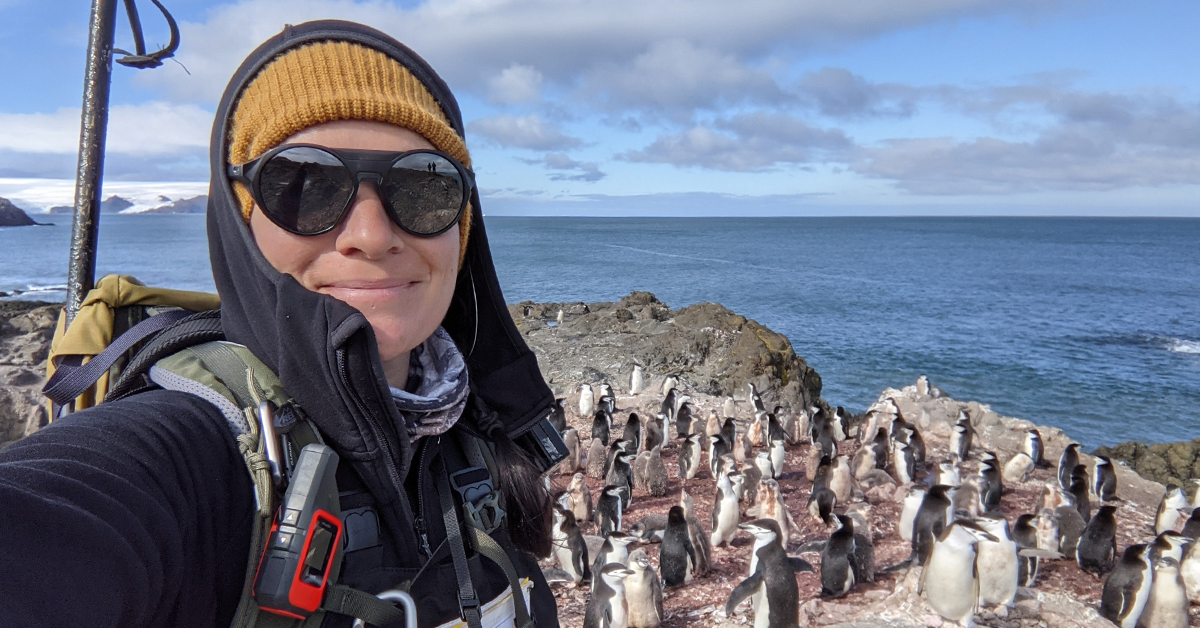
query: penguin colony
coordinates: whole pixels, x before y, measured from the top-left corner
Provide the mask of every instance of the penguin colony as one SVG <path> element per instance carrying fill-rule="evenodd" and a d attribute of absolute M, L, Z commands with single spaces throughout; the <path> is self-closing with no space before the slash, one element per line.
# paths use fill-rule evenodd
<path fill-rule="evenodd" d="M 1036 428 L 1022 435 L 1020 451 L 998 458 L 978 436 L 970 414 L 963 410 L 940 445 L 928 450 L 916 422 L 888 398 L 858 417 L 822 404 L 794 412 L 777 406 L 769 411 L 756 388 L 747 385 L 745 398 L 708 399 L 703 408 L 672 378 L 655 383 L 639 366 L 618 395 L 610 385 L 579 385 L 579 418 L 591 426 L 591 440 L 561 423 L 571 456 L 551 472 L 554 502 L 554 551 L 543 569 L 561 600 L 586 599 L 583 627 L 654 628 L 669 619 L 670 598 L 698 585 L 725 597 L 717 606 L 728 616 L 743 615 L 758 628 L 780 628 L 806 623 L 799 606 L 816 597 L 831 601 L 876 581 L 919 569 L 919 591 L 929 610 L 951 624 L 971 625 L 980 612 L 1014 608 L 1020 588 L 1037 587 L 1048 571 L 1074 570 L 1103 584 L 1098 614 L 1123 627 L 1182 628 L 1188 626 L 1188 602 L 1200 603 L 1200 552 L 1193 540 L 1200 535 L 1200 491 L 1171 487 L 1140 542 L 1118 547 L 1116 534 L 1124 513 L 1113 462 L 1103 457 L 1087 465 L 1076 444 L 1049 460 Z M 875 565 L 875 541 L 894 536 L 906 542 L 907 556 Z M 1029 482 L 1042 487 L 1039 500 L 1024 512 L 1011 504 L 1011 485 Z M 880 494 L 896 505 L 887 515 L 871 515 Z M 702 495 L 709 506 L 698 512 L 692 495 Z M 669 623 L 685 626 L 695 619 L 694 612 Z M 923 378 L 924 389 L 939 392 Z"/>

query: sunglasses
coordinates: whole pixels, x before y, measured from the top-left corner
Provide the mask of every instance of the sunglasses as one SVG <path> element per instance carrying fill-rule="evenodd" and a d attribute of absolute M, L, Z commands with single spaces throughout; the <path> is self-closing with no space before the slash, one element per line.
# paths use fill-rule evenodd
<path fill-rule="evenodd" d="M 329 232 L 342 221 L 355 200 L 360 183 L 369 181 L 375 184 L 383 206 L 392 221 L 407 233 L 421 237 L 432 237 L 447 231 L 459 221 L 474 188 L 474 173 L 449 155 L 430 148 L 403 152 L 337 149 L 313 145 L 294 144 L 275 147 L 252 161 L 229 167 L 227 176 L 248 186 L 256 203 L 274 224 L 293 234 L 311 236 Z"/>

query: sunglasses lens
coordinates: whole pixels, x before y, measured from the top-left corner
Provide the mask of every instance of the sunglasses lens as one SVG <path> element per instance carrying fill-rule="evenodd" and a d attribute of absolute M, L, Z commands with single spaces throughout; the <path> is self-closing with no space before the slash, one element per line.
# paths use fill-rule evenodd
<path fill-rule="evenodd" d="M 313 147 L 294 147 L 279 152 L 265 163 L 258 177 L 262 208 L 275 223 L 295 233 L 314 234 L 322 232 L 336 225 L 348 200 L 355 192 L 356 182 L 342 163 L 332 154 Z"/>
<path fill-rule="evenodd" d="M 460 171 L 446 158 L 433 153 L 412 153 L 396 162 L 380 185 L 380 192 L 397 223 L 412 233 L 430 235 L 441 233 L 450 227 L 458 220 L 461 210 L 465 207 L 467 186 Z"/>

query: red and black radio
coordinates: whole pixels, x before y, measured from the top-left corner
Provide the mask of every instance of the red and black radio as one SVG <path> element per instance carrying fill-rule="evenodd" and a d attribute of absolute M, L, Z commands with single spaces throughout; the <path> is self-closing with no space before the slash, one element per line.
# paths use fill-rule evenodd
<path fill-rule="evenodd" d="M 343 528 L 338 492 L 335 479 L 339 456 L 330 448 L 320 444 L 305 445 L 296 460 L 288 488 L 276 516 L 255 578 L 254 593 L 258 606 L 263 610 L 283 616 L 305 619 L 320 607 L 328 583 L 336 581 L 340 563 Z"/>

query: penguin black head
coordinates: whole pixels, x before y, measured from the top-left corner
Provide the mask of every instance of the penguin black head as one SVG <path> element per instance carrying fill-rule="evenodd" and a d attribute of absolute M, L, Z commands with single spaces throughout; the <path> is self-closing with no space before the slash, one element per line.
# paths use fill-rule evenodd
<path fill-rule="evenodd" d="M 686 525 L 686 519 L 683 507 L 678 505 L 670 507 L 667 517 L 668 519 L 668 526 Z"/>
<path fill-rule="evenodd" d="M 737 528 L 747 531 L 759 539 L 767 542 L 771 542 L 781 537 L 781 531 L 779 525 L 774 519 L 766 518 L 762 518 L 752 522 L 739 524 Z"/>

